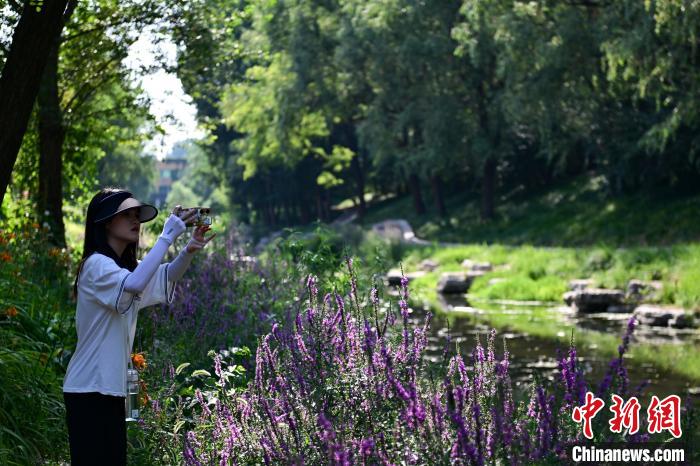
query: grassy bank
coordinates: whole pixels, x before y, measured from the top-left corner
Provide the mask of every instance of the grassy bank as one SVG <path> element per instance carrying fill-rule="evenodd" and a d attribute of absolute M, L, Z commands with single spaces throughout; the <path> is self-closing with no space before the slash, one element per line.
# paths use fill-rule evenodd
<path fill-rule="evenodd" d="M 442 272 L 462 270 L 461 264 L 464 259 L 492 263 L 494 269 L 475 280 L 469 293 L 472 297 L 480 299 L 505 299 L 562 303 L 562 294 L 568 290 L 568 284 L 571 279 L 591 278 L 594 286 L 625 289 L 630 279 L 655 280 L 661 281 L 663 288 L 652 300 L 661 303 L 678 305 L 690 310 L 697 310 L 700 306 L 700 244 L 679 244 L 665 247 L 634 247 L 630 248 L 588 247 L 574 248 L 494 245 L 434 246 L 412 249 L 403 260 L 405 270 L 415 270 L 423 259 L 431 259 L 439 264 L 438 268 L 413 282 L 412 287 L 419 290 L 428 299 L 433 300 L 438 279 Z"/>
<path fill-rule="evenodd" d="M 444 219 L 439 218 L 433 208 L 433 202 L 427 190 L 425 200 L 428 211 L 425 215 L 416 215 L 411 196 L 396 197 L 373 203 L 362 222 L 367 225 L 389 218 L 405 218 L 413 227 L 418 237 L 430 240 L 461 243 L 522 244 L 572 246 L 604 244 L 612 246 L 643 246 L 693 242 L 700 239 L 700 194 L 680 194 L 671 189 L 648 189 L 632 194 L 612 195 L 602 177 L 585 176 L 541 193 L 525 193 L 518 191 L 503 193 L 497 198 L 497 218 L 489 223 L 479 219 L 480 201 L 478 194 L 463 192 L 449 195 L 444 199 L 449 216 Z"/>

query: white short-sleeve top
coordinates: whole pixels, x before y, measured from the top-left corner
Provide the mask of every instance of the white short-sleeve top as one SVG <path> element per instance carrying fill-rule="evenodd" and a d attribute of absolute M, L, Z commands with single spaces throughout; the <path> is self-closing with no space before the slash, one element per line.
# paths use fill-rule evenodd
<path fill-rule="evenodd" d="M 122 268 L 111 258 L 99 253 L 94 253 L 85 260 L 79 276 L 76 313 L 77 347 L 68 365 L 63 385 L 63 391 L 76 393 L 97 392 L 107 395 L 126 396 L 126 371 L 135 333 L 138 311 L 144 307 L 160 303 L 171 303 L 174 296 L 174 282 L 168 280 L 168 262 L 160 265 L 142 292 L 137 294 L 127 292 L 124 288 L 126 277 L 131 273 L 127 268 Z"/>

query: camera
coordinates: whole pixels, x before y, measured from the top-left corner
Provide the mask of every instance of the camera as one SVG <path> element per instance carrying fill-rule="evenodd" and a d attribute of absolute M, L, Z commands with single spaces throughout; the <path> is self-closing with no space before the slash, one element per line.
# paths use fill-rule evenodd
<path fill-rule="evenodd" d="M 177 215 L 182 211 L 195 210 L 195 215 L 194 219 L 187 222 L 186 224 L 189 228 L 189 226 L 198 226 L 211 225 L 213 221 L 209 215 L 212 210 L 208 207 L 194 207 L 186 208 L 182 207 L 179 209 L 175 209 L 174 213 Z"/>

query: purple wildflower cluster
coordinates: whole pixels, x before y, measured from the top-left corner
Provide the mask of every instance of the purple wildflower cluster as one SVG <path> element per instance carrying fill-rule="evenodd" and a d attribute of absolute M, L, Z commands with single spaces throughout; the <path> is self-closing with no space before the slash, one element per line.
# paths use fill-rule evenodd
<path fill-rule="evenodd" d="M 604 378 L 598 388 L 598 397 L 604 396 L 611 388 L 616 388 L 619 395 L 624 396 L 628 395 L 629 384 L 629 380 L 626 369 L 623 363 L 623 357 L 629 347 L 630 339 L 635 327 L 636 321 L 635 315 L 629 319 L 621 345 L 618 348 L 618 357 L 610 361 L 608 370 Z M 613 385 L 615 381 L 618 385 Z"/>
<path fill-rule="evenodd" d="M 287 268 L 282 264 L 272 263 L 263 265 L 243 253 L 229 236 L 223 248 L 205 256 L 197 257 L 186 274 L 178 283 L 175 291 L 176 295 L 172 305 L 164 306 L 163 311 L 143 314 L 151 325 L 142 326 L 150 330 L 145 334 L 168 345 L 154 345 L 153 358 L 160 360 L 186 360 L 194 364 L 206 363 L 206 351 L 202 353 L 201 348 L 224 349 L 233 346 L 254 346 L 255 336 L 269 331 L 271 322 L 284 312 L 284 304 L 303 289 L 303 285 L 291 286 L 283 271 Z M 191 359 L 198 354 L 205 355 L 200 361 Z"/>
<path fill-rule="evenodd" d="M 409 325 L 408 280 L 401 280 L 397 310 L 383 302 L 374 286 L 364 301 L 358 292 L 351 260 L 347 260 L 352 285 L 347 295 L 337 291 L 321 294 L 316 277 L 310 276 L 304 281 L 308 295 L 300 309 L 286 325 L 274 324 L 271 331 L 259 339 L 255 360 L 255 375 L 246 389 L 231 389 L 222 375 L 222 356 L 214 355 L 216 391 L 194 393 L 193 422 L 179 434 L 183 437 L 182 458 L 186 464 L 386 464 L 520 464 L 563 459 L 568 444 L 580 440 L 580 427 L 570 419 L 573 407 L 581 404 L 587 388 L 573 342 L 567 354 L 559 358 L 560 378 L 553 388 L 535 382 L 529 399 L 516 400 L 511 386 L 509 354 L 504 340 L 502 357 L 496 356 L 496 330 L 490 331 L 484 349 L 479 338 L 470 356 L 446 353 L 442 376 L 435 378 L 435 366 L 429 366 L 423 357 L 431 315 L 419 326 Z M 621 375 L 622 358 L 634 326 L 631 322 L 613 372 Z"/>

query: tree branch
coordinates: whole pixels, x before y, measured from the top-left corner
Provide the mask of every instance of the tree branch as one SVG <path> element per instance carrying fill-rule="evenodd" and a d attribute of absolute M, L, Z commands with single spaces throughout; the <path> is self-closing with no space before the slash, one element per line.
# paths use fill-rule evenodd
<path fill-rule="evenodd" d="M 62 40 L 62 42 L 68 42 L 84 35 L 102 31 L 106 29 L 132 23 L 143 26 L 153 23 L 160 17 L 156 14 L 147 13 L 140 17 L 134 18 L 126 14 L 122 16 L 119 20 L 112 22 L 105 22 L 99 23 L 99 25 L 94 27 L 78 31 L 70 35 L 65 36 Z"/>
<path fill-rule="evenodd" d="M 94 117 L 98 115 L 105 114 L 113 114 L 117 111 L 121 110 L 120 114 L 124 113 L 123 111 L 128 108 L 125 106 L 116 106 L 108 108 L 97 110 L 80 115 L 73 118 L 69 118 L 69 127 L 76 123 L 87 120 L 89 118 Z"/>
<path fill-rule="evenodd" d="M 103 85 L 109 82 L 118 78 L 118 75 L 106 75 L 106 76 L 84 92 L 81 99 L 71 108 L 67 107 L 66 113 L 77 113 L 77 111 L 84 103 L 88 101 L 92 94 Z M 75 100 L 75 96 L 74 99 L 71 99 L 71 102 Z"/>
<path fill-rule="evenodd" d="M 63 19 L 64 24 L 66 24 L 70 19 L 77 5 L 78 1 L 79 0 L 70 0 L 64 12 Z"/>
<path fill-rule="evenodd" d="M 90 78 L 85 80 L 83 85 L 77 90 L 75 94 L 65 106 L 65 112 L 69 111 L 72 107 L 74 101 L 80 96 L 84 89 L 88 88 L 90 83 L 99 78 L 103 73 L 106 70 L 115 62 L 121 62 L 122 57 L 118 55 L 113 57 L 104 63 Z"/>

